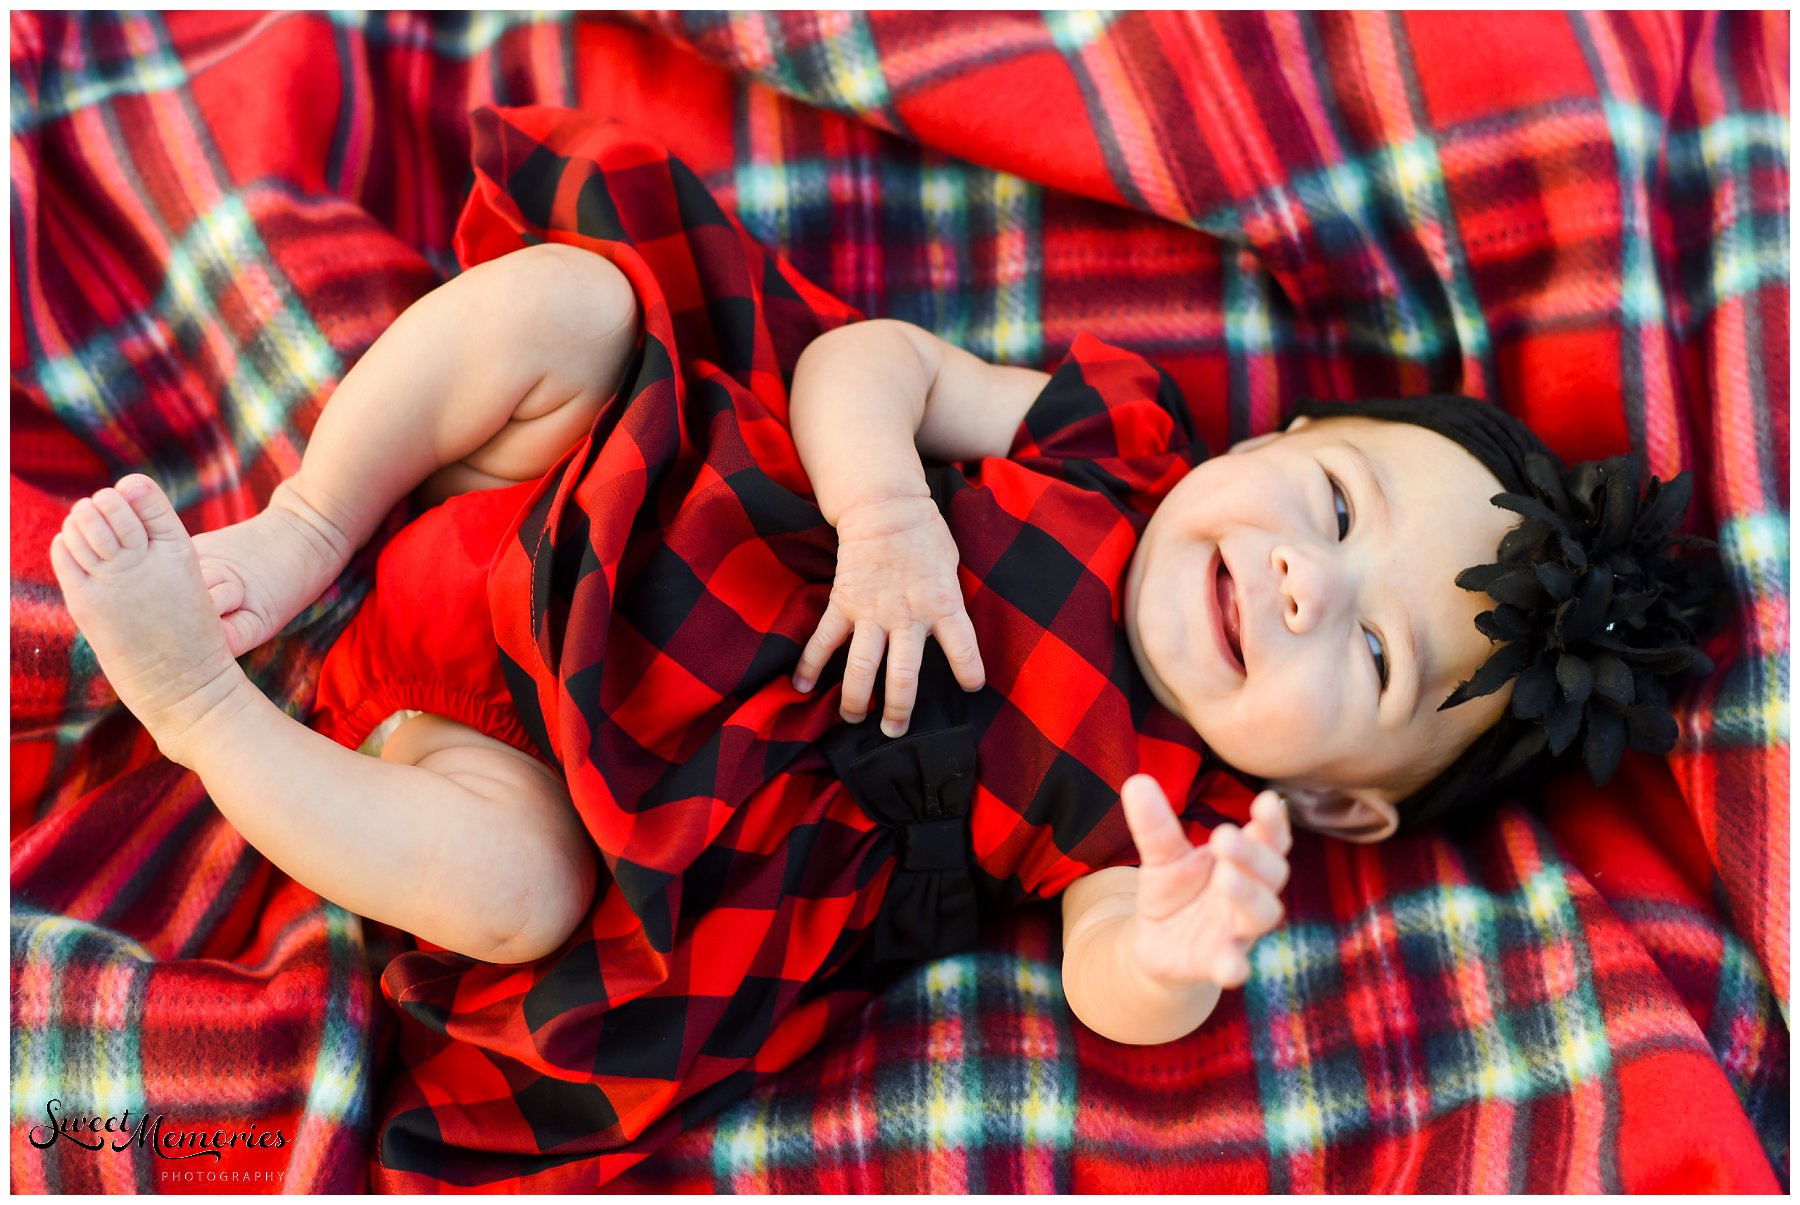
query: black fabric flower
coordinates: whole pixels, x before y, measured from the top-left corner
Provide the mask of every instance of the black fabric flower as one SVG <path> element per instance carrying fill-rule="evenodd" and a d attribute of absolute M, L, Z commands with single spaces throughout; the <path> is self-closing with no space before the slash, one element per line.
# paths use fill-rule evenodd
<path fill-rule="evenodd" d="M 1491 595 L 1497 605 L 1476 618 L 1477 627 L 1500 647 L 1440 706 L 1441 710 L 1496 691 L 1516 678 L 1509 711 L 1521 724 L 1505 725 L 1510 738 L 1494 772 L 1502 779 L 1545 751 L 1556 759 L 1580 741 L 1581 757 L 1597 785 L 1610 780 L 1625 748 L 1661 753 L 1672 748 L 1678 735 L 1666 690 L 1676 675 L 1706 673 L 1713 666 L 1696 641 L 1714 619 L 1723 582 L 1715 562 L 1680 555 L 1688 549 L 1713 547 L 1712 541 L 1673 533 L 1687 511 L 1693 485 L 1689 472 L 1640 490 L 1641 458 L 1635 454 L 1582 463 L 1565 472 L 1552 457 L 1532 453 L 1523 460 L 1529 492 L 1494 495 L 1493 504 L 1521 515 L 1521 522 L 1501 541 L 1495 562 L 1470 568 L 1456 577 L 1457 586 Z"/>

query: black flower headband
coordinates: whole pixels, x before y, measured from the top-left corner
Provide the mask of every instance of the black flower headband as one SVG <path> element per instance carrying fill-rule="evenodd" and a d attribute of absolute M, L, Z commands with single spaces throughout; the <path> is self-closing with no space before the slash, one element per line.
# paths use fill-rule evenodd
<path fill-rule="evenodd" d="M 1457 586 L 1491 595 L 1498 605 L 1476 617 L 1477 627 L 1501 647 L 1440 706 L 1441 710 L 1493 692 L 1516 677 L 1509 710 L 1518 720 L 1538 722 L 1513 757 L 1522 761 L 1544 748 L 1558 758 L 1585 732 L 1580 755 L 1597 785 L 1610 780 L 1626 747 L 1660 754 L 1672 748 L 1678 735 L 1663 683 L 1676 675 L 1708 673 L 1713 664 L 1697 645 L 1697 630 L 1708 626 L 1719 581 L 1710 564 L 1671 555 L 1670 548 L 1712 548 L 1713 541 L 1673 534 L 1691 501 L 1692 477 L 1685 471 L 1666 483 L 1655 478 L 1640 492 L 1641 462 L 1636 453 L 1581 463 L 1566 472 L 1550 456 L 1532 453 L 1523 462 L 1530 493 L 1502 492 L 1490 501 L 1523 517 L 1499 546 L 1496 562 L 1467 569 L 1456 577 Z"/>

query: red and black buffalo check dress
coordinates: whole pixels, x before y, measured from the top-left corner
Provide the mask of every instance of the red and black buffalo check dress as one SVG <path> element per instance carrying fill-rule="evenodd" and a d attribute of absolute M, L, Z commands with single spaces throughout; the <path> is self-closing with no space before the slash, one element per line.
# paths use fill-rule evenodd
<path fill-rule="evenodd" d="M 836 537 L 819 513 L 788 432 L 786 382 L 805 343 L 853 315 L 752 242 L 681 163 L 641 137 L 542 108 L 477 114 L 477 186 L 458 233 L 465 264 L 548 239 L 585 246 L 619 263 L 639 291 L 645 330 L 623 384 L 588 436 L 543 481 L 458 497 L 417 519 L 383 552 L 376 589 L 326 661 L 316 726 L 352 747 L 393 710 L 413 707 L 469 723 L 539 757 L 562 775 L 606 870 L 590 915 L 560 952 L 531 965 L 492 966 L 428 948 L 395 959 L 382 986 L 401 1017 L 398 1071 L 381 1107 L 373 1180 L 378 1190 L 595 1188 L 798 1058 L 907 962 L 974 944 L 982 920 L 1025 899 L 1053 897 L 1081 875 L 1136 859 L 1116 793 L 1140 769 L 1159 778 L 1197 841 L 1223 816 L 1244 820 L 1251 792 L 1150 696 L 1133 663 L 1122 622 L 1123 579 L 1148 513 L 1203 453 L 1177 389 L 1146 360 L 1082 337 L 1021 424 L 1007 457 L 927 470 L 961 554 L 961 580 L 988 674 L 983 691 L 962 692 L 932 643 L 911 729 L 897 741 L 837 716 L 843 652 L 810 695 L 794 691 L 790 676 L 830 594 Z"/>

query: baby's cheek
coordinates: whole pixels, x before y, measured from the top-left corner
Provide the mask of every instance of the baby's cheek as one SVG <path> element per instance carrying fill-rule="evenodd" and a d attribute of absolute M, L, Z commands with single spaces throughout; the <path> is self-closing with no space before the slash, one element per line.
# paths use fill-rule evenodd
<path fill-rule="evenodd" d="M 1266 745 L 1294 756 L 1321 754 L 1339 727 L 1337 709 L 1308 682 L 1297 679 L 1265 684 L 1271 689 L 1254 692 L 1243 711 L 1244 726 L 1249 730 L 1262 734 Z"/>

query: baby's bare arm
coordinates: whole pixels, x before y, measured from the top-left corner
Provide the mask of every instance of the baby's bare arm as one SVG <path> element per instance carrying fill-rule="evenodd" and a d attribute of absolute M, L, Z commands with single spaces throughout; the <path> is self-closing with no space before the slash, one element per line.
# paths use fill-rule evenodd
<path fill-rule="evenodd" d="M 1279 894 L 1288 877 L 1287 853 L 1291 839 L 1284 803 L 1275 791 L 1264 791 L 1253 801 L 1249 825 L 1218 825 L 1204 846 L 1191 846 L 1161 789 L 1149 775 L 1135 775 L 1122 786 L 1122 804 L 1142 865 L 1101 870 L 1074 882 L 1064 893 L 1064 985 L 1071 1008 L 1088 1027 L 1118 1042 L 1151 1045 L 1179 1038 L 1200 1026 L 1216 1007 L 1222 988 L 1240 986 L 1249 976 L 1248 948 L 1281 920 Z"/>
<path fill-rule="evenodd" d="M 363 544 L 398 500 L 450 465 L 473 470 L 471 485 L 529 479 L 547 470 L 582 434 L 615 387 L 636 335 L 637 309 L 634 292 L 621 272 L 604 258 L 577 248 L 545 243 L 469 269 L 409 307 L 352 368 L 324 408 L 296 475 L 283 485 L 287 501 L 309 508 L 339 533 L 350 551 Z"/>
<path fill-rule="evenodd" d="M 1089 1028 L 1115 1041 L 1130 1044 L 1157 1044 L 1183 1037 L 1204 1023 L 1216 1006 L 1222 991 L 1220 984 L 1205 982 L 1174 986 L 1149 977 L 1134 954 L 1137 868 L 1133 867 L 1113 867 L 1078 879 L 1063 894 L 1064 940 L 1063 985 L 1070 1008 Z"/>
<path fill-rule="evenodd" d="M 990 364 L 918 327 L 897 320 L 877 319 L 837 328 L 809 344 L 796 367 L 790 403 L 790 422 L 795 443 L 825 518 L 835 526 L 843 512 L 860 503 L 896 497 L 927 496 L 920 454 L 946 462 L 1005 455 L 1020 420 L 1049 378 L 1040 371 Z"/>

